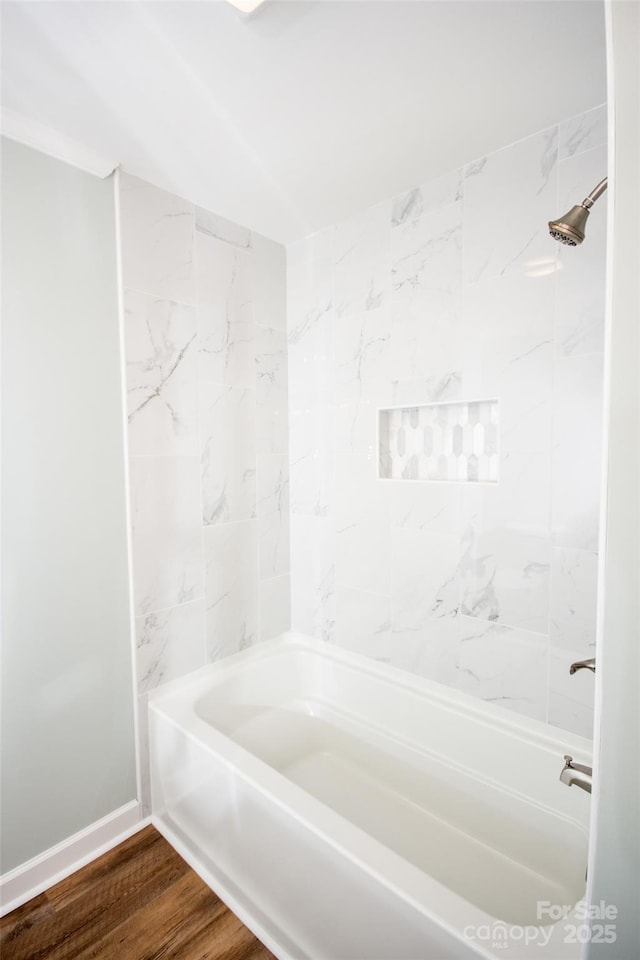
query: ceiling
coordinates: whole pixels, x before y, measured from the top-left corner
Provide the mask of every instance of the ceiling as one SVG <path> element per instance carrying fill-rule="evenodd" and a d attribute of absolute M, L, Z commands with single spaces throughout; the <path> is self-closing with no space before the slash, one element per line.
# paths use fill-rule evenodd
<path fill-rule="evenodd" d="M 360 209 L 606 100 L 604 17 L 602 0 L 385 0 L 268 0 L 249 18 L 222 0 L 206 2 L 2 2 L 2 101 L 5 106 L 119 160 L 126 170 L 283 243 L 305 236 Z"/>

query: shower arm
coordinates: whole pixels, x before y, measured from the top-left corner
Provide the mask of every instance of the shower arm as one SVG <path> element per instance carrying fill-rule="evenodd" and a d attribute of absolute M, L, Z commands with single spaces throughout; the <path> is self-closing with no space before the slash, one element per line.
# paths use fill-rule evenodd
<path fill-rule="evenodd" d="M 604 177 L 589 194 L 582 203 L 582 206 L 589 210 L 595 202 L 604 192 L 607 188 L 608 184 L 608 177 Z"/>

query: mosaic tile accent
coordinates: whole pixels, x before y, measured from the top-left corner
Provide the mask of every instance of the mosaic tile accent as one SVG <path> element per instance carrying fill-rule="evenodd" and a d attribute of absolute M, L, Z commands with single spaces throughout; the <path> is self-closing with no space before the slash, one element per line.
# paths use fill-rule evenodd
<path fill-rule="evenodd" d="M 387 479 L 433 481 L 498 482 L 498 401 L 490 399 L 481 401 L 431 404 L 416 407 L 379 410 L 379 477 Z"/>

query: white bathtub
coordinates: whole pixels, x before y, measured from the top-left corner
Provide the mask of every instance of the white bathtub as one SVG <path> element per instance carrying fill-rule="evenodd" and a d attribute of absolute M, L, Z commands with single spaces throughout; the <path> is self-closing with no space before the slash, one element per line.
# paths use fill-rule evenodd
<path fill-rule="evenodd" d="M 553 925 L 554 907 L 570 908 L 584 896 L 589 795 L 558 782 L 565 752 L 589 764 L 590 742 L 332 646 L 297 635 L 290 634 L 202 669 L 155 692 L 149 705 L 153 820 L 160 831 L 280 960 L 441 960 L 472 957 L 515 957 L 578 958 L 581 950 L 570 925 L 578 926 L 575 913 Z"/>

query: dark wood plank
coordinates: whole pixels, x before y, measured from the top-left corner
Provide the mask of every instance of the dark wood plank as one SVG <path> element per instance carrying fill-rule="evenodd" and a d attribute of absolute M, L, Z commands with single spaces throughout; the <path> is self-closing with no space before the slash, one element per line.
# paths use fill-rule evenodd
<path fill-rule="evenodd" d="M 184 865 L 183 861 L 150 824 L 136 833 L 123 843 L 114 848 L 49 889 L 46 894 L 49 901 L 59 910 L 75 901 L 84 897 L 105 880 L 112 887 L 119 883 L 126 885 L 135 882 L 136 874 L 146 872 L 154 861 L 173 856 L 176 865 Z"/>
<path fill-rule="evenodd" d="M 232 918 L 232 926 L 235 931 L 240 923 L 195 875 L 186 875 L 177 881 L 154 901 L 104 937 L 97 943 L 77 955 L 77 960 L 109 960 L 115 956 L 124 960 L 137 960 L 148 955 L 149 943 L 153 943 L 153 960 L 163 960 L 174 957 L 179 948 L 187 947 L 187 956 L 191 956 L 189 949 L 190 942 L 203 926 L 209 929 L 212 959 L 218 957 L 218 952 L 212 948 L 220 942 L 220 933 L 226 933 L 226 918 Z"/>
<path fill-rule="evenodd" d="M 113 926 L 116 917 L 120 923 L 143 908 L 188 871 L 188 866 L 154 830 L 153 842 L 140 844 L 136 835 L 123 845 L 105 855 L 106 863 L 95 861 L 51 889 L 45 895 L 55 910 L 16 938 L 9 938 L 3 946 L 2 960 L 66 960 L 103 935 Z"/>
<path fill-rule="evenodd" d="M 0 920 L 0 946 L 8 939 L 21 936 L 30 929 L 53 915 L 54 911 L 45 894 L 43 893 L 16 909 Z"/>
<path fill-rule="evenodd" d="M 0 921 L 0 952 L 3 960 L 172 960 L 272 960 L 272 955 L 229 910 L 152 827 L 148 827 Z"/>

